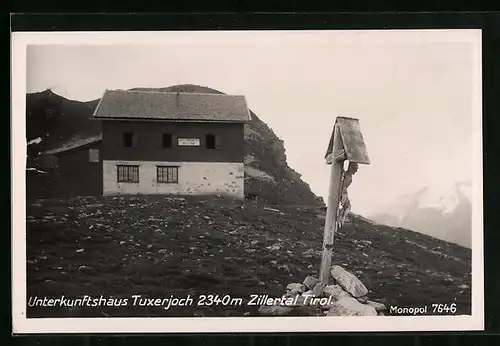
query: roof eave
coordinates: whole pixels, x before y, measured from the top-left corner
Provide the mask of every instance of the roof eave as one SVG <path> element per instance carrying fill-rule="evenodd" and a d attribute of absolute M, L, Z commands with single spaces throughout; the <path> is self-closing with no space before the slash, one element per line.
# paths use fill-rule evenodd
<path fill-rule="evenodd" d="M 63 149 L 53 149 L 40 153 L 40 156 L 47 155 L 56 155 L 63 154 L 74 151 L 75 150 L 80 149 L 85 147 L 99 142 L 102 141 L 102 137 L 89 142 L 83 143 L 80 145 Z"/>
<path fill-rule="evenodd" d="M 185 122 L 196 123 L 200 122 L 209 123 L 247 123 L 252 119 L 246 119 L 242 120 L 240 119 L 228 119 L 230 120 L 222 119 L 213 120 L 211 119 L 179 119 L 157 118 L 151 118 L 143 117 L 145 118 L 133 117 L 135 118 L 129 117 L 123 117 L 101 116 L 93 116 L 93 119 L 98 120 L 122 121 L 150 121 L 173 122 Z"/>

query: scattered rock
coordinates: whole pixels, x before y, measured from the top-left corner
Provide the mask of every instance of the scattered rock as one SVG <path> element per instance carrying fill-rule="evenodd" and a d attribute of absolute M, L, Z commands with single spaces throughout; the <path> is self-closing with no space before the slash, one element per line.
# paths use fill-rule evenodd
<path fill-rule="evenodd" d="M 283 270 L 289 274 L 290 275 L 291 275 L 291 271 L 289 267 L 287 267 L 289 266 L 285 264 L 283 265 L 278 266 L 278 269 Z"/>
<path fill-rule="evenodd" d="M 280 210 L 273 208 L 267 207 L 262 208 L 267 211 L 273 211 L 271 212 L 281 213 Z"/>
<path fill-rule="evenodd" d="M 331 269 L 331 274 L 332 276 L 344 290 L 356 298 L 361 297 L 368 294 L 368 290 L 360 280 L 356 276 L 337 265 L 333 265 Z"/>
<path fill-rule="evenodd" d="M 447 277 L 443 279 L 444 283 L 450 284 L 454 282 L 455 280 L 451 277 Z"/>
<path fill-rule="evenodd" d="M 274 245 L 266 247 L 268 250 L 275 251 L 280 249 L 281 248 L 280 244 L 274 244 Z"/>
<path fill-rule="evenodd" d="M 314 288 L 316 284 L 320 282 L 320 280 L 319 279 L 312 276 L 307 276 L 304 281 L 303 284 L 306 288 L 310 290 Z"/>
<path fill-rule="evenodd" d="M 385 305 L 381 303 L 368 300 L 365 304 L 371 306 L 378 312 L 388 311 Z"/>
<path fill-rule="evenodd" d="M 84 265 L 80 265 L 82 266 L 79 266 L 78 271 L 85 272 L 90 272 L 93 270 L 89 267 Z"/>
<path fill-rule="evenodd" d="M 85 206 L 88 208 L 96 208 L 103 207 L 103 204 L 89 204 Z"/>
<path fill-rule="evenodd" d="M 359 303 L 355 298 L 350 297 L 346 297 L 332 304 L 326 316 L 377 316 L 376 310 L 371 306 Z"/>

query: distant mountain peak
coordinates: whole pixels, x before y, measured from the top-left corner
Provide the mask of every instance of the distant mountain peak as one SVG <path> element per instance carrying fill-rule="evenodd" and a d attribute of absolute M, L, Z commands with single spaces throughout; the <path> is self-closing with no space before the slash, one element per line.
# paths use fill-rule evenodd
<path fill-rule="evenodd" d="M 471 181 L 454 181 L 446 184 L 438 184 L 428 185 L 416 191 L 416 192 L 404 195 L 397 204 L 404 209 L 410 208 L 431 208 L 438 209 L 444 213 L 451 213 L 465 199 L 471 201 L 472 190 Z"/>
<path fill-rule="evenodd" d="M 471 181 L 454 181 L 444 184 L 434 184 L 423 187 L 403 196 L 397 201 L 387 206 L 371 216 L 374 221 L 392 226 L 410 229 L 445 240 L 457 243 L 463 246 L 470 247 L 472 226 L 471 221 L 472 211 L 471 206 L 472 186 Z"/>

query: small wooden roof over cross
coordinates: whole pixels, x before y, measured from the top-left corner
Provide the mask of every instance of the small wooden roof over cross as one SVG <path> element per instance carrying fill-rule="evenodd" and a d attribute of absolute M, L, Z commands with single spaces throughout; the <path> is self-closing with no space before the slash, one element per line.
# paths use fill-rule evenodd
<path fill-rule="evenodd" d="M 341 140 L 346 155 L 346 159 L 352 162 L 363 164 L 370 164 L 370 162 L 365 144 L 359 123 L 359 119 L 346 117 L 337 117 L 335 123 L 339 128 L 339 132 L 341 136 Z M 333 130 L 325 156 L 328 165 L 332 163 L 331 155 L 333 150 L 334 136 L 335 130 Z"/>

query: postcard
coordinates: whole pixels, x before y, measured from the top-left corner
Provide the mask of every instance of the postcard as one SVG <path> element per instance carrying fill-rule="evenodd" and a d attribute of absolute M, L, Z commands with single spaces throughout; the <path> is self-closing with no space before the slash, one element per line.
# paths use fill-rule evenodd
<path fill-rule="evenodd" d="M 123 333 L 439 331 L 483 330 L 484 326 L 483 269 L 481 30 L 378 30 L 268 31 L 68 32 L 13 32 L 12 37 L 12 293 L 13 333 Z"/>

